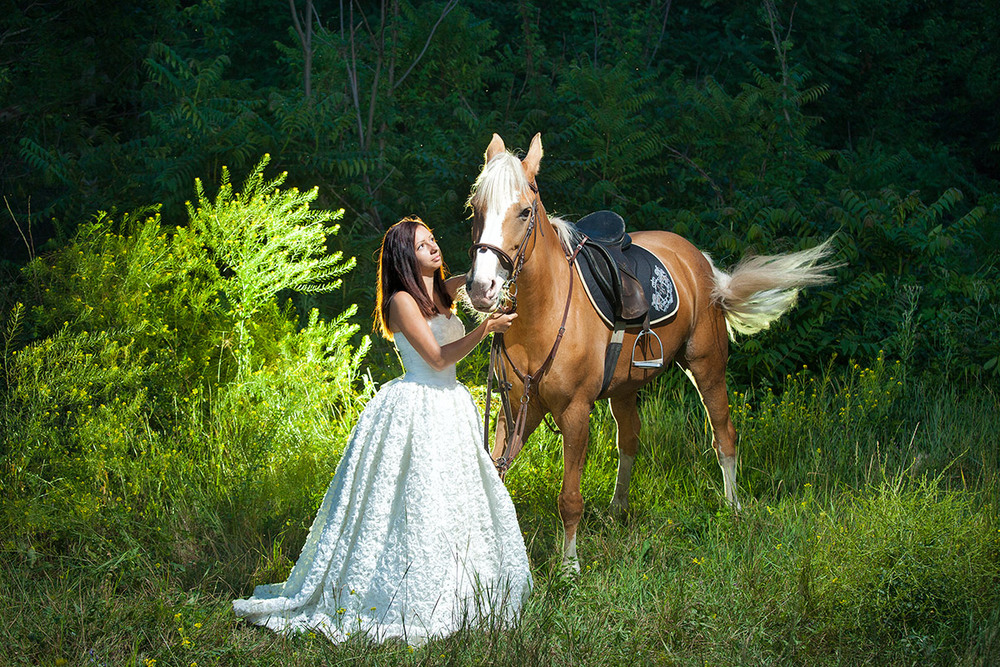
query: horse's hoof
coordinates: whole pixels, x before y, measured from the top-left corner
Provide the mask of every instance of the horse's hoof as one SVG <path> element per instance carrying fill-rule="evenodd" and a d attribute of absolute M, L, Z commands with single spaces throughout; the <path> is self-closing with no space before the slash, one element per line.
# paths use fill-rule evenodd
<path fill-rule="evenodd" d="M 561 574 L 567 577 L 574 578 L 581 573 L 580 567 L 578 557 L 564 559 L 562 563 Z"/>
<path fill-rule="evenodd" d="M 613 502 L 608 507 L 608 513 L 610 518 L 620 523 L 628 523 L 631 513 L 630 508 L 628 504 L 617 504 Z"/>

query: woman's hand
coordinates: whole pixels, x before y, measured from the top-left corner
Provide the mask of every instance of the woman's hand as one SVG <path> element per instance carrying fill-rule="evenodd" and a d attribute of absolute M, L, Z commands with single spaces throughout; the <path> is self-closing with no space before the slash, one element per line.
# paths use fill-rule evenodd
<path fill-rule="evenodd" d="M 514 319 L 517 317 L 517 313 L 510 313 L 494 312 L 489 315 L 486 321 L 486 334 L 495 333 L 503 333 L 509 329 Z"/>

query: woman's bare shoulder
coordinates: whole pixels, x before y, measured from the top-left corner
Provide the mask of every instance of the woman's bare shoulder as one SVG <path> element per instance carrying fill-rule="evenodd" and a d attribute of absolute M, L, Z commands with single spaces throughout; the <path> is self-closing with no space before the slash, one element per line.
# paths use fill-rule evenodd
<path fill-rule="evenodd" d="M 408 305 L 416 305 L 416 299 L 408 292 L 404 290 L 400 290 L 395 292 L 390 296 L 388 301 L 390 308 L 394 306 L 401 306 L 405 307 Z"/>
<path fill-rule="evenodd" d="M 397 332 L 403 328 L 401 325 L 404 320 L 419 319 L 424 319 L 419 305 L 413 295 L 403 289 L 393 294 L 390 298 L 388 304 L 388 320 L 390 331 Z"/>

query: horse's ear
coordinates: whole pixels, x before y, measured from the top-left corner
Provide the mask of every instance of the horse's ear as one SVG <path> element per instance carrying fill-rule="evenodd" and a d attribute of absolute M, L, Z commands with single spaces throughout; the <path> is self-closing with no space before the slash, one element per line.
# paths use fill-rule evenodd
<path fill-rule="evenodd" d="M 538 172 L 541 159 L 543 155 L 543 151 L 541 141 L 541 133 L 537 133 L 533 138 L 530 144 L 529 149 L 522 163 L 529 181 L 533 181 Z"/>
<path fill-rule="evenodd" d="M 498 134 L 494 133 L 491 141 L 485 153 L 485 162 L 489 162 L 494 156 L 505 151 L 505 146 L 503 140 Z"/>

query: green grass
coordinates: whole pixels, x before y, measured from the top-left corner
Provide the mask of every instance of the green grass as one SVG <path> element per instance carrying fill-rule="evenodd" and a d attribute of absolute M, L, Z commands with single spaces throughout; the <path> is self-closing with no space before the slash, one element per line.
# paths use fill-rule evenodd
<path fill-rule="evenodd" d="M 533 437 L 508 479 L 531 557 L 536 586 L 517 629 L 472 628 L 414 650 L 399 643 L 333 645 L 320 636 L 282 637 L 234 619 L 229 600 L 249 594 L 255 584 L 283 579 L 295 558 L 340 450 L 314 435 L 291 449 L 274 448 L 263 468 L 197 476 L 198 460 L 156 471 L 165 485 L 186 485 L 155 497 L 173 504 L 153 516 L 103 501 L 92 512 L 46 518 L 46 529 L 28 530 L 7 506 L 1 535 L 0 596 L 8 604 L 0 630 L 0 664 L 87 665 L 522 665 L 997 664 L 1000 660 L 1000 491 L 995 430 L 1000 420 L 999 398 L 987 390 L 963 391 L 898 380 L 893 366 L 879 361 L 838 375 L 804 370 L 776 390 L 733 392 L 734 414 L 741 437 L 742 512 L 736 515 L 721 503 L 721 481 L 698 399 L 677 373 L 645 393 L 641 405 L 644 429 L 627 515 L 616 516 L 607 511 L 615 476 L 614 424 L 604 403 L 595 412 L 583 491 L 587 506 L 579 539 L 582 573 L 567 579 L 559 565 L 556 497 L 561 473 L 560 441 L 543 427 Z M 235 419 L 194 410 L 188 429 L 201 437 L 244 437 Z M 45 497 L 26 498 L 20 511 L 44 513 Z M 266 389 L 258 386 L 256 406 L 268 416 Z M 214 451 L 207 447 L 183 449 L 189 457 Z"/>

